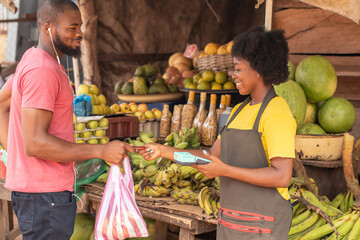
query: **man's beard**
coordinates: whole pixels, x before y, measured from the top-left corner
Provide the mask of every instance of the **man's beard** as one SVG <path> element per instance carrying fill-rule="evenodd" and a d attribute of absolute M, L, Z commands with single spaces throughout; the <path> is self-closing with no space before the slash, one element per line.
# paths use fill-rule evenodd
<path fill-rule="evenodd" d="M 62 41 L 57 33 L 55 33 L 54 42 L 54 46 L 58 49 L 63 53 L 67 55 L 72 57 L 79 58 L 81 55 L 81 48 L 79 47 L 77 47 L 74 49 L 69 46 L 65 45 L 66 44 Z M 79 37 L 80 38 L 76 40 L 80 40 L 83 38 Z"/>

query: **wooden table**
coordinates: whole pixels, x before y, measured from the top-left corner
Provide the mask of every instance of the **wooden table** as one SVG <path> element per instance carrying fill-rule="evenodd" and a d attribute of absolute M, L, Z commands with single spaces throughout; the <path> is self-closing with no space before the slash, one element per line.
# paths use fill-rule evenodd
<path fill-rule="evenodd" d="M 20 235 L 20 231 L 18 227 L 16 227 L 16 223 L 15 225 L 16 219 L 12 216 L 14 216 L 13 211 L 11 204 L 11 191 L 7 189 L 4 188 L 5 179 L 0 179 L 0 239 L 9 240 L 13 240 Z"/>
<path fill-rule="evenodd" d="M 136 194 L 136 202 L 143 216 L 156 220 L 156 233 L 155 240 L 167 240 L 167 233 L 168 225 L 171 224 L 180 227 L 179 240 L 191 240 L 195 239 L 195 235 L 210 232 L 216 230 L 217 223 L 216 219 L 204 213 L 202 209 L 198 206 L 187 205 L 183 204 L 177 204 L 175 199 L 168 197 L 156 198 L 142 197 Z M 90 208 L 93 212 L 97 213 L 100 207 L 102 197 L 104 189 L 104 184 L 98 183 L 92 183 L 90 184 L 84 185 L 90 202 Z"/>

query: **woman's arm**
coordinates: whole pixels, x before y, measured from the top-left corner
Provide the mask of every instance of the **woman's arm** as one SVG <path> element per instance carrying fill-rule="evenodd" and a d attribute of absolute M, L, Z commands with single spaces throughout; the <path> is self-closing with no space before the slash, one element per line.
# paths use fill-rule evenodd
<path fill-rule="evenodd" d="M 151 143 L 150 143 L 145 145 L 148 149 L 139 151 L 146 160 L 152 160 L 158 157 L 163 157 L 172 160 L 174 160 L 174 153 L 177 152 L 188 152 L 196 156 L 204 158 L 208 158 L 204 155 L 203 150 L 199 149 L 190 150 L 188 149 L 179 149 L 169 146 L 159 144 Z M 220 141 L 218 138 L 210 150 L 211 154 L 214 156 L 220 157 Z"/>
<path fill-rule="evenodd" d="M 235 179 L 251 184 L 264 187 L 271 187 L 278 188 L 287 187 L 291 179 L 292 175 L 293 160 L 290 158 L 284 158 L 276 157 L 271 159 L 271 165 L 273 166 L 268 167 L 253 169 L 244 168 L 231 166 L 223 163 L 220 159 L 207 153 L 206 158 L 209 158 L 212 162 L 208 164 L 202 165 L 194 165 L 197 169 L 203 173 L 209 178 L 213 178 L 219 176 L 223 176 Z"/>
<path fill-rule="evenodd" d="M 203 173 L 209 178 L 213 178 L 219 176 L 224 176 L 242 181 L 251 184 L 264 187 L 272 187 L 276 188 L 287 187 L 292 176 L 293 159 L 289 158 L 284 158 L 276 157 L 271 159 L 271 165 L 273 166 L 262 168 L 252 169 L 236 167 L 225 164 L 219 159 L 220 155 L 220 144 L 221 140 L 218 138 L 210 150 L 210 154 L 201 150 L 189 150 L 177 149 L 172 147 L 159 144 L 146 144 L 149 151 L 143 150 L 139 152 L 144 156 L 146 160 L 152 160 L 161 156 L 173 160 L 174 152 L 189 152 L 194 155 L 205 158 L 210 159 L 211 163 L 203 165 L 192 165 Z"/>

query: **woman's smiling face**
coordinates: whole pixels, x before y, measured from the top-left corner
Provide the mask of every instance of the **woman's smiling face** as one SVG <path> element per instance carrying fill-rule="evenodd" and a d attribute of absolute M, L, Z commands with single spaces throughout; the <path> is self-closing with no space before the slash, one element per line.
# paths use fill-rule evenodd
<path fill-rule="evenodd" d="M 250 95 L 259 83 L 260 81 L 262 84 L 262 78 L 258 76 L 258 73 L 251 67 L 249 62 L 248 61 L 244 59 L 234 58 L 234 62 L 235 70 L 232 76 L 236 85 L 236 87 L 241 95 Z"/>

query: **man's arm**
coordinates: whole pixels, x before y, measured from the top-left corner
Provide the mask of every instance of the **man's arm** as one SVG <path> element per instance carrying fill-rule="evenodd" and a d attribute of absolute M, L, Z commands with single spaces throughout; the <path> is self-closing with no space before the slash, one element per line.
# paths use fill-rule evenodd
<path fill-rule="evenodd" d="M 11 91 L 5 86 L 3 86 L 0 91 L 0 143 L 3 145 L 6 150 L 7 148 L 8 129 L 9 123 L 10 104 L 11 102 Z"/>
<path fill-rule="evenodd" d="M 67 162 L 88 160 L 94 158 L 100 158 L 108 162 L 113 163 L 118 165 L 122 163 L 124 155 L 126 157 L 126 151 L 132 152 L 132 147 L 125 143 L 119 141 L 115 141 L 102 145 L 78 144 L 65 141 L 48 133 L 48 129 L 52 119 L 53 113 L 50 111 L 32 108 L 23 107 L 21 111 L 22 117 L 22 128 L 24 144 L 24 148 L 26 155 L 52 161 L 61 162 Z"/>

